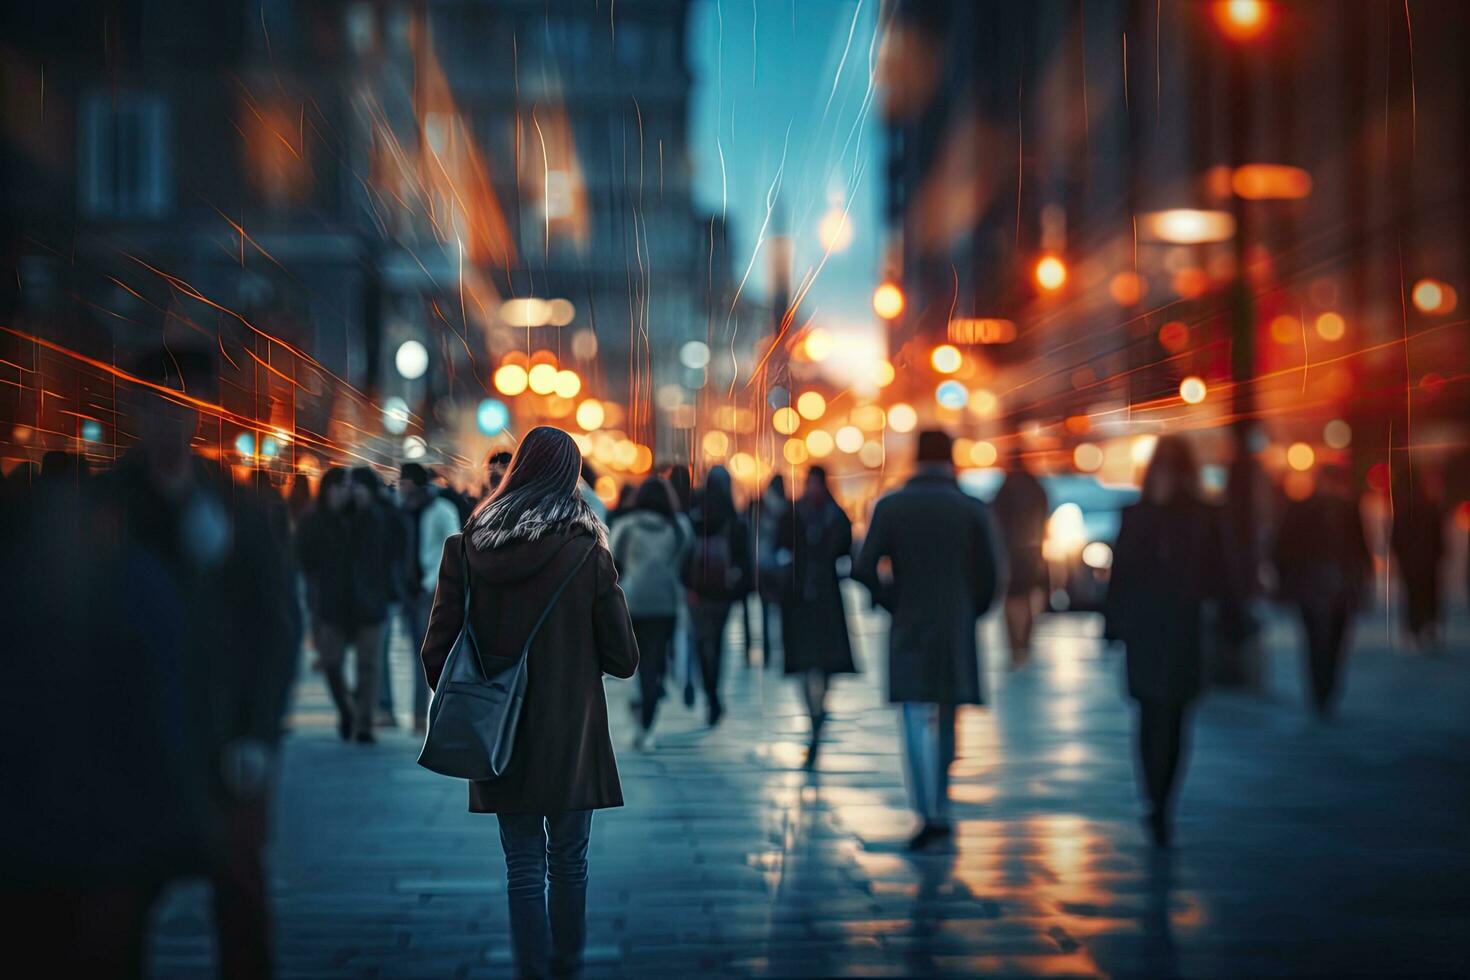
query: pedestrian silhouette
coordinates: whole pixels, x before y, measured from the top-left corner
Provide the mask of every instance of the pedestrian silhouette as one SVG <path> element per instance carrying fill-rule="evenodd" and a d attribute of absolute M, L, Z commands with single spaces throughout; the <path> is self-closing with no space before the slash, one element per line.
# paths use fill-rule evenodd
<path fill-rule="evenodd" d="M 1199 499 L 1197 467 L 1189 444 L 1178 436 L 1160 438 L 1144 478 L 1141 501 L 1123 510 L 1105 606 L 1105 637 L 1125 644 L 1128 693 L 1138 703 L 1137 750 L 1150 809 L 1146 820 L 1154 843 L 1166 847 L 1171 837 L 1174 790 L 1184 761 L 1187 712 L 1202 687 L 1202 648 L 1205 602 L 1231 596 L 1228 558 L 1223 542 L 1223 522 L 1217 510 Z"/>
<path fill-rule="evenodd" d="M 982 680 L 977 643 L 977 619 L 993 604 L 1001 573 L 997 536 L 986 504 L 960 490 L 951 460 L 952 442 L 946 432 L 931 430 L 919 434 L 916 473 L 903 487 L 879 499 L 852 576 L 868 588 L 875 603 L 889 610 L 888 699 L 901 705 L 907 782 L 912 808 L 922 824 L 908 846 L 917 851 L 950 837 L 949 768 L 955 757 L 955 722 L 957 706 L 983 704 Z"/>
<path fill-rule="evenodd" d="M 1008 570 L 1004 615 L 1013 669 L 1023 665 L 1029 658 L 1038 591 L 1048 588 L 1048 574 L 1042 551 L 1049 511 L 1047 494 L 1041 483 L 1028 469 L 1020 452 L 1012 452 L 1004 479 L 991 504 L 991 512 L 1004 540 Z"/>

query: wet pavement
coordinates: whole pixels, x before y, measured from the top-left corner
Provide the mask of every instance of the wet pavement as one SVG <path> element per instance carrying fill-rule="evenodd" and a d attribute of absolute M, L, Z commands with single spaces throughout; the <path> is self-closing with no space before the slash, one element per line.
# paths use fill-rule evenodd
<path fill-rule="evenodd" d="M 1080 614 L 1043 617 L 1032 663 L 1009 673 L 994 621 L 986 622 L 990 708 L 961 712 L 960 758 L 953 769 L 957 837 L 950 852 L 914 858 L 901 846 L 913 829 L 902 786 L 896 716 L 882 701 L 883 618 L 864 613 L 853 628 L 864 675 L 837 680 L 819 772 L 801 772 L 807 724 L 794 686 L 776 672 L 744 667 L 738 627 L 727 666 L 728 715 L 713 732 L 675 696 L 664 702 L 655 752 L 631 751 L 630 682 L 607 681 L 627 807 L 594 818 L 589 897 L 589 976 L 1245 976 L 1470 974 L 1470 643 L 1462 610 L 1447 654 L 1432 658 L 1390 648 L 1381 622 L 1360 628 L 1339 719 L 1323 726 L 1305 714 L 1292 625 L 1278 621 L 1269 633 L 1265 693 L 1212 692 L 1196 713 L 1174 849 L 1156 853 L 1140 826 L 1119 655 L 1101 646 L 1097 619 Z M 417 768 L 415 740 L 400 728 L 369 748 L 338 742 L 319 675 L 304 674 L 284 754 L 273 859 L 280 969 L 285 977 L 510 975 L 502 862 L 494 818 L 466 813 L 464 785 Z M 213 960 L 202 885 L 180 885 L 164 903 L 154 935 L 157 975 L 196 976 Z M 394 683 L 406 705 L 410 659 L 400 636 Z"/>

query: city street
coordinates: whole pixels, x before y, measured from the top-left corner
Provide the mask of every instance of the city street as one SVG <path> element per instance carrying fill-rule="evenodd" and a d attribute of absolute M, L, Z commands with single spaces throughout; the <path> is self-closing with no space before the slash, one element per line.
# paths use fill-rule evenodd
<path fill-rule="evenodd" d="M 1470 674 L 1463 610 L 1448 654 L 1427 657 L 1387 648 L 1381 617 L 1360 629 L 1339 720 L 1321 726 L 1304 713 L 1291 623 L 1273 624 L 1265 694 L 1212 693 L 1198 710 L 1173 852 L 1154 853 L 1139 825 L 1119 656 L 1104 650 L 1091 615 L 1059 615 L 1041 620 L 1036 659 L 1024 670 L 1008 673 L 994 617 L 986 621 L 991 707 L 961 715 L 961 757 L 954 767 L 958 833 L 953 853 L 911 857 L 901 845 L 913 828 L 905 808 L 895 715 L 882 701 L 884 620 L 868 613 L 854 619 L 862 676 L 839 679 L 819 773 L 800 771 L 806 724 L 793 684 L 744 664 L 737 623 L 731 634 L 726 720 L 712 733 L 674 695 L 665 704 L 655 753 L 630 750 L 629 682 L 606 682 L 627 806 L 595 818 L 590 870 L 588 970 L 589 976 L 892 976 L 909 975 L 1226 976 L 1463 974 L 1470 963 L 1470 848 L 1466 848 Z M 511 975 L 502 863 L 494 818 L 466 813 L 464 786 L 416 767 L 416 742 L 400 728 L 370 748 L 339 742 L 320 677 L 304 673 L 286 744 L 273 857 L 279 967 L 283 977 Z M 155 973 L 162 977 L 198 976 L 212 959 L 204 885 L 174 889 L 154 930 Z M 394 650 L 398 705 L 407 704 L 410 654 L 401 635 Z"/>

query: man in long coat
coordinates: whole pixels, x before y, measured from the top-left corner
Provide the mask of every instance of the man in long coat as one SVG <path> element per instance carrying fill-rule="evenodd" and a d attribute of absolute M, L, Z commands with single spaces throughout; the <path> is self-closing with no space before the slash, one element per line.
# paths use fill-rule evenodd
<path fill-rule="evenodd" d="M 958 705 L 983 703 L 975 623 L 994 601 L 1002 571 L 987 505 L 959 489 L 951 461 L 951 439 L 943 431 L 926 431 L 919 436 L 917 472 L 903 487 L 878 501 L 853 575 L 892 616 L 889 644 L 889 700 L 902 705 L 902 726 L 911 805 L 923 824 L 909 845 L 916 851 L 949 836 L 948 768 L 955 755 L 955 712 Z M 891 567 L 886 575 L 879 568 L 885 558 Z"/>

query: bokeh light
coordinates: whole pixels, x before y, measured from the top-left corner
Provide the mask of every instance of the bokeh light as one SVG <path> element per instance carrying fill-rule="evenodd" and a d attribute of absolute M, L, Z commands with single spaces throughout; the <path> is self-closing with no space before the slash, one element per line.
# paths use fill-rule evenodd
<path fill-rule="evenodd" d="M 804 418 L 810 420 L 820 419 L 825 413 L 827 405 L 826 400 L 820 393 L 813 391 L 808 391 L 803 393 L 797 398 L 796 411 Z"/>
<path fill-rule="evenodd" d="M 1179 387 L 1179 394 L 1181 399 L 1188 404 L 1198 404 L 1204 400 L 1208 391 L 1206 383 L 1197 376 L 1189 376 L 1182 380 Z"/>
<path fill-rule="evenodd" d="M 888 409 L 887 418 L 888 426 L 896 433 L 906 433 L 911 431 L 916 427 L 918 420 L 917 412 L 912 406 L 906 403 L 896 403 Z"/>

